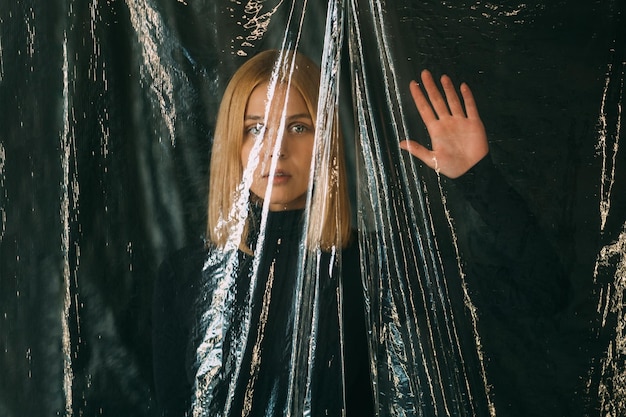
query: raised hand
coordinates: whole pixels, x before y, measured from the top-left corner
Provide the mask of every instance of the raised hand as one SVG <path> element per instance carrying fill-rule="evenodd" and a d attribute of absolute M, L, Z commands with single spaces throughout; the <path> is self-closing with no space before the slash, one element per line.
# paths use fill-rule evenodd
<path fill-rule="evenodd" d="M 412 139 L 400 142 L 400 147 L 418 158 L 429 167 L 452 179 L 459 177 L 465 173 L 488 153 L 488 144 L 485 129 L 479 116 L 477 107 L 470 89 L 465 83 L 461 83 L 460 90 L 463 100 L 462 104 L 450 78 L 444 74 L 441 78 L 441 82 L 445 96 L 442 95 L 429 71 L 425 70 L 421 73 L 422 83 L 428 97 L 427 99 L 418 83 L 413 80 L 409 86 L 418 111 L 425 124 L 431 140 L 432 151 Z"/>

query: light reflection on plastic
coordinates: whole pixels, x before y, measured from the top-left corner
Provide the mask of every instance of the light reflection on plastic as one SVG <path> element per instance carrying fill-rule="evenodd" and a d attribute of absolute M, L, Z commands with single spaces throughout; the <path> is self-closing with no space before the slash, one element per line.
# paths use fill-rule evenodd
<path fill-rule="evenodd" d="M 70 331 L 70 311 L 72 303 L 71 292 L 71 269 L 69 256 L 70 246 L 70 170 L 70 160 L 72 152 L 72 145 L 69 109 L 69 79 L 68 40 L 65 33 L 63 47 L 63 115 L 64 127 L 60 138 L 61 158 L 61 165 L 63 169 L 62 198 L 61 197 L 60 217 L 63 227 L 63 233 L 61 237 L 63 260 L 63 287 L 64 291 L 62 321 L 62 344 L 64 364 L 64 378 L 63 387 L 65 395 L 65 414 L 70 417 L 73 413 L 73 388 L 72 351 Z"/>
<path fill-rule="evenodd" d="M 626 285 L 626 223 L 624 223 L 621 232 L 615 241 L 601 249 L 596 260 L 593 277 L 596 284 L 599 276 L 613 277 L 612 281 L 600 283 L 597 312 L 601 315 L 601 325 L 599 335 L 606 331 L 612 334 L 604 355 L 599 361 L 600 368 L 598 386 L 598 393 L 601 411 L 605 416 L 618 417 L 626 407 L 626 369 L 623 365 L 626 361 L 626 309 L 625 305 Z M 598 140 L 597 147 L 601 161 L 600 184 L 600 232 L 604 231 L 611 211 L 611 201 L 617 165 L 621 127 L 621 118 L 625 92 L 624 85 L 626 62 L 618 63 L 620 70 L 609 63 L 600 108 Z M 617 89 L 619 98 L 615 108 L 607 108 L 607 99 L 612 89 Z M 608 117 L 615 117 L 614 131 L 609 131 Z M 609 316 L 617 322 L 615 328 L 606 328 Z M 592 378 L 589 379 L 588 386 L 592 385 Z"/>
<path fill-rule="evenodd" d="M 7 192 L 5 188 L 5 173 L 6 151 L 1 141 L 0 143 L 0 243 L 3 239 L 5 234 L 7 221 L 6 216 L 6 210 L 4 204 L 7 199 Z"/>
<path fill-rule="evenodd" d="M 254 42 L 261 40 L 268 29 L 271 19 L 285 0 L 280 0 L 277 4 L 268 10 L 264 10 L 265 4 L 265 0 L 248 0 L 244 8 L 243 22 L 238 20 L 237 24 L 243 27 L 249 33 L 235 37 L 240 43 L 240 49 L 235 52 L 239 56 L 246 56 L 249 54 L 242 48 L 250 48 L 255 46 Z M 231 7 L 231 11 L 235 11 Z"/>
<path fill-rule="evenodd" d="M 160 14 L 153 8 L 151 3 L 145 0 L 127 0 L 132 26 L 135 30 L 141 49 L 141 56 L 144 64 L 140 66 L 143 75 L 143 81 L 147 82 L 158 103 L 162 119 L 166 125 L 171 143 L 175 145 L 176 133 L 175 126 L 177 111 L 174 96 L 174 85 L 170 71 L 162 61 L 161 57 L 171 57 L 172 38 L 166 31 L 166 27 L 163 23 Z"/>
<path fill-rule="evenodd" d="M 619 147 L 622 105 L 620 100 L 617 107 L 617 120 L 615 132 L 608 132 L 606 101 L 609 88 L 612 81 L 614 81 L 611 76 L 612 66 L 610 63 L 609 66 L 602 98 L 599 121 L 600 127 L 598 144 L 597 146 L 601 154 L 602 163 L 600 201 L 601 231 L 604 230 L 610 209 L 611 196 L 615 179 L 616 160 Z M 622 71 L 621 83 L 620 88 L 621 92 L 620 96 L 623 97 L 624 89 L 624 75 Z"/>

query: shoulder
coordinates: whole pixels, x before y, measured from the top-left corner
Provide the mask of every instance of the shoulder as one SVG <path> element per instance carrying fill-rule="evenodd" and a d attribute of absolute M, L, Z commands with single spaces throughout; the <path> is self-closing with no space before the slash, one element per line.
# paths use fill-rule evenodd
<path fill-rule="evenodd" d="M 155 306 L 162 309 L 168 307 L 177 310 L 181 309 L 186 310 L 185 306 L 191 303 L 195 293 L 199 287 L 202 279 L 202 270 L 208 251 L 203 242 L 200 241 L 176 250 L 168 254 L 161 263 L 158 270 L 158 274 L 154 285 L 153 300 Z"/>
<path fill-rule="evenodd" d="M 201 271 L 204 260 L 207 256 L 208 250 L 202 241 L 193 244 L 174 251 L 167 255 L 159 267 L 159 281 L 166 280 L 173 280 L 179 282 L 183 282 L 193 278 L 197 274 Z"/>

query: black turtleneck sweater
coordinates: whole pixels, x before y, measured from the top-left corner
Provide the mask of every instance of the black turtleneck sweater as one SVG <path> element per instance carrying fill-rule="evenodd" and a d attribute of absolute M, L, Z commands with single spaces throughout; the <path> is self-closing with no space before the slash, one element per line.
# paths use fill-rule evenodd
<path fill-rule="evenodd" d="M 299 250 L 304 210 L 268 213 L 263 246 L 259 260 L 256 288 L 253 294 L 249 339 L 245 349 L 240 375 L 246 376 L 236 385 L 230 415 L 242 415 L 242 407 L 246 402 L 252 405 L 252 416 L 282 416 L 288 390 L 292 336 L 291 331 L 295 314 L 293 301 L 299 258 Z M 345 392 L 348 416 L 373 416 L 372 386 L 370 382 L 362 289 L 359 271 L 358 247 L 351 245 L 341 251 L 341 262 L 331 266 L 331 254 L 322 253 L 319 269 L 319 307 L 318 342 L 312 381 L 313 411 L 315 415 L 340 416 L 342 407 L 341 352 L 339 337 L 339 315 L 337 311 L 337 268 L 341 268 L 343 295 L 343 321 L 350 324 L 343 327 L 344 335 Z M 183 416 L 190 406 L 192 388 L 196 369 L 197 329 L 199 313 L 197 296 L 202 293 L 202 279 L 212 279 L 202 275 L 203 264 L 208 250 L 199 245 L 176 252 L 162 264 L 155 289 L 153 322 L 154 369 L 158 402 L 164 416 Z M 234 317 L 245 309 L 254 257 L 240 251 L 235 296 Z M 226 401 L 225 386 L 216 391 L 212 408 Z M 244 399 L 254 373 L 254 386 L 252 399 Z M 261 362 L 252 359 L 254 346 L 260 347 Z M 227 332 L 223 351 L 230 352 L 230 338 Z M 258 364 L 258 368 L 252 369 L 252 363 Z"/>

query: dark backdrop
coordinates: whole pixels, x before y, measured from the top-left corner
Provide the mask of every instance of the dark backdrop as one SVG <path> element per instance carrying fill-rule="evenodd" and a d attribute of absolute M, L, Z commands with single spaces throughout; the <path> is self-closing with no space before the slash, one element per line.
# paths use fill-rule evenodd
<path fill-rule="evenodd" d="M 239 38 L 241 6 L 229 1 L 132 0 L 118 1 L 23 0 L 0 3 L 0 417 L 57 415 L 154 416 L 150 350 L 150 300 L 155 273 L 165 254 L 203 235 L 212 127 L 224 82 L 238 65 L 256 50 L 278 46 L 286 6 L 281 6 L 265 35 L 246 44 Z M 581 405 L 580 415 L 624 415 L 626 411 L 625 354 L 626 339 L 622 298 L 626 284 L 626 182 L 622 119 L 626 54 L 626 26 L 623 0 L 591 1 L 566 0 L 550 2 L 475 2 L 393 1 L 384 6 L 399 76 L 405 86 L 424 66 L 439 74 L 444 71 L 472 86 L 488 131 L 493 158 L 507 180 L 522 194 L 557 248 L 573 285 L 572 300 L 562 324 L 578 354 L 569 378 L 579 379 L 571 399 Z M 308 8 L 301 49 L 314 57 L 321 53 L 325 9 L 317 3 Z"/>

